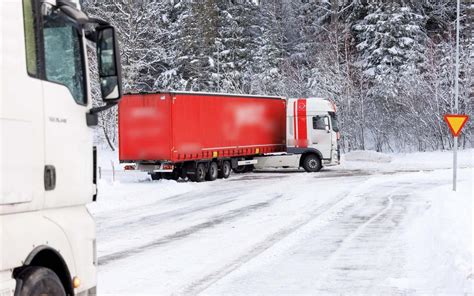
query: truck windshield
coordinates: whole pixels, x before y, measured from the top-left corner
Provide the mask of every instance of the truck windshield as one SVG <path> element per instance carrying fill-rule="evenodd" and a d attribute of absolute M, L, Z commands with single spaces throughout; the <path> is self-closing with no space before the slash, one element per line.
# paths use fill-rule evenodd
<path fill-rule="evenodd" d="M 332 130 L 336 132 L 339 132 L 338 122 L 337 121 L 337 117 L 335 112 L 329 112 L 331 120 L 331 122 Z"/>
<path fill-rule="evenodd" d="M 82 49 L 81 37 L 75 26 L 56 10 L 50 9 L 43 17 L 44 58 L 45 66 L 45 75 L 47 80 L 65 85 L 70 91 L 76 102 L 80 104 L 86 104 L 84 69 L 83 65 L 84 63 Z"/>

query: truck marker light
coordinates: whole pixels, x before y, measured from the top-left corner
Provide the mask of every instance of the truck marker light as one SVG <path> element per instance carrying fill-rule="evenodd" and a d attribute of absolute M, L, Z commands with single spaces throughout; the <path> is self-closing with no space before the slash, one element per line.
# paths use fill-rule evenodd
<path fill-rule="evenodd" d="M 124 170 L 135 170 L 135 166 L 133 165 L 125 165 L 124 168 Z"/>
<path fill-rule="evenodd" d="M 260 149 L 258 148 L 256 148 L 256 154 L 259 154 L 260 153 Z"/>
<path fill-rule="evenodd" d="M 174 169 L 174 166 L 171 164 L 163 164 L 163 169 L 166 170 L 170 170 Z"/>
<path fill-rule="evenodd" d="M 77 288 L 79 287 L 81 283 L 79 278 L 76 276 L 73 278 L 73 288 Z"/>
<path fill-rule="evenodd" d="M 217 151 L 213 151 L 212 157 L 214 158 L 218 157 L 218 152 Z"/>

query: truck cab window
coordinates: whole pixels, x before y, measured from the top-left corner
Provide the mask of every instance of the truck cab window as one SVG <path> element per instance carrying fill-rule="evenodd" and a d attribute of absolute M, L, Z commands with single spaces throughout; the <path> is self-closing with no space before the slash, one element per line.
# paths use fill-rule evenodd
<path fill-rule="evenodd" d="M 313 118 L 312 116 L 313 129 L 320 130 L 325 130 L 325 126 L 326 126 L 324 119 L 326 117 L 322 116 L 314 116 Z"/>
<path fill-rule="evenodd" d="M 62 84 L 68 88 L 76 102 L 80 104 L 86 104 L 84 68 L 84 59 L 82 51 L 82 46 L 81 37 L 77 28 L 56 10 L 49 10 L 43 17 L 44 62 L 45 76 L 46 80 Z"/>

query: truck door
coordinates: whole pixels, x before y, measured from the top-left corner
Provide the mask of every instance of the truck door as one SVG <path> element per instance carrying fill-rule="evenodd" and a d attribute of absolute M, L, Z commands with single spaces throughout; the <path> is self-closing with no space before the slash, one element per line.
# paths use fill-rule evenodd
<path fill-rule="evenodd" d="M 85 203 L 92 199 L 94 188 L 92 184 L 92 139 L 86 121 L 88 99 L 86 60 L 82 35 L 78 28 L 57 10 L 52 10 L 46 2 L 42 7 L 41 19 L 42 27 L 39 33 L 41 42 L 44 70 L 43 88 L 44 104 L 45 150 L 45 207 L 55 207 Z"/>
<path fill-rule="evenodd" d="M 36 209 L 42 206 L 44 193 L 42 176 L 44 159 L 43 142 L 43 102 L 41 81 L 34 78 L 38 72 L 33 54 L 31 54 L 35 47 L 33 14 L 26 9 L 24 17 L 19 0 L 14 2 L 2 1 L 0 5 L 0 33 L 1 37 L 0 48 L 0 166 L 0 207 L 2 211 L 19 211 Z M 2 205 L 17 204 L 7 210 Z"/>
<path fill-rule="evenodd" d="M 321 152 L 324 159 L 328 159 L 331 157 L 332 137 L 332 133 L 330 127 L 330 119 L 328 115 L 316 115 L 312 116 L 310 121 L 311 126 L 309 129 L 311 143 L 310 145 Z"/>

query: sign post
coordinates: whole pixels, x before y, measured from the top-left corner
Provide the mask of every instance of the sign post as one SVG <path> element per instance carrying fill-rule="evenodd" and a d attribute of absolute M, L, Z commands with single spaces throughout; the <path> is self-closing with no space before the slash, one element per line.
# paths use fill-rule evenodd
<path fill-rule="evenodd" d="M 454 112 L 457 113 L 459 112 L 458 107 L 459 85 L 458 86 L 459 74 L 459 37 L 460 15 L 460 1 L 462 0 L 457 0 L 457 6 L 456 29 L 456 50 L 455 73 L 455 99 Z M 454 136 L 453 162 L 453 191 L 456 191 L 457 175 L 457 156 L 458 140 L 457 136 Z"/>
<path fill-rule="evenodd" d="M 447 123 L 449 127 L 454 138 L 453 162 L 453 191 L 456 191 L 457 175 L 457 151 L 458 137 L 463 127 L 466 123 L 469 117 L 468 115 L 467 115 L 445 114 L 444 119 Z"/>

